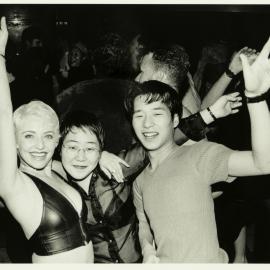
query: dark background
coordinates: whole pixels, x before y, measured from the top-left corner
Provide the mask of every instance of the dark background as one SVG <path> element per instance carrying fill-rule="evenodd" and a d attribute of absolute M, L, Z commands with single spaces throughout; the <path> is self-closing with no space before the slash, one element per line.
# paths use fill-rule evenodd
<path fill-rule="evenodd" d="M 48 46 L 53 46 L 57 35 L 71 36 L 72 35 L 83 35 L 88 44 L 94 47 L 97 37 L 109 31 L 117 32 L 123 35 L 127 40 L 131 40 L 137 33 L 147 33 L 150 35 L 158 35 L 169 40 L 171 39 L 185 46 L 190 55 L 194 61 L 197 59 L 201 47 L 207 42 L 214 40 L 224 40 L 228 42 L 238 49 L 245 45 L 259 49 L 270 34 L 269 25 L 270 5 L 180 5 L 137 5 L 103 4 L 99 5 L 93 4 L 54 4 L 19 4 L 9 5 L 5 4 L 0 6 L 0 15 L 6 15 L 10 33 L 10 43 L 16 52 L 20 40 L 21 32 L 27 27 L 33 24 L 39 25 L 43 28 L 46 35 Z"/>

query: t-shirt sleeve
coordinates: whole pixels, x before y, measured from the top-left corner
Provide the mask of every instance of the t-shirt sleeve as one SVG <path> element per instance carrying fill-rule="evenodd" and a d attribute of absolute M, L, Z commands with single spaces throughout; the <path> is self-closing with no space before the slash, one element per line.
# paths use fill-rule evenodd
<path fill-rule="evenodd" d="M 229 181 L 228 162 L 230 156 L 234 151 L 229 148 L 220 144 L 209 142 L 201 142 L 196 144 L 196 147 L 194 147 L 194 153 L 195 157 L 192 162 L 196 161 L 195 165 L 201 178 L 209 184 L 211 184 L 222 181 Z"/>

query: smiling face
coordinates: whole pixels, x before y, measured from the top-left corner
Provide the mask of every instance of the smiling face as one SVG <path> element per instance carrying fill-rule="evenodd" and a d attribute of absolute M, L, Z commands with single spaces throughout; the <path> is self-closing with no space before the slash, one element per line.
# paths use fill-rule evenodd
<path fill-rule="evenodd" d="M 149 151 L 154 151 L 161 150 L 174 143 L 173 136 L 174 132 L 174 128 L 178 125 L 179 119 L 177 115 L 174 115 L 173 120 L 169 108 L 165 104 L 160 101 L 156 101 L 151 103 L 146 103 L 146 96 L 139 95 L 141 96 L 136 97 L 134 101 L 134 111 L 132 119 L 132 124 L 135 132 L 138 138 L 145 148 Z"/>
<path fill-rule="evenodd" d="M 68 133 L 64 139 L 61 151 L 62 164 L 67 173 L 75 180 L 80 181 L 85 179 L 91 174 L 98 164 L 100 157 L 101 152 L 100 145 L 96 136 L 93 132 L 86 128 L 81 128 L 73 127 Z"/>
<path fill-rule="evenodd" d="M 44 169 L 48 165 L 52 158 L 55 149 L 58 143 L 59 135 L 56 125 L 53 121 L 48 121 L 49 117 L 42 117 L 34 115 L 27 115 L 22 118 L 20 124 L 16 128 L 16 133 L 17 149 L 21 164 L 21 166 L 28 166 L 35 169 L 40 170 Z"/>

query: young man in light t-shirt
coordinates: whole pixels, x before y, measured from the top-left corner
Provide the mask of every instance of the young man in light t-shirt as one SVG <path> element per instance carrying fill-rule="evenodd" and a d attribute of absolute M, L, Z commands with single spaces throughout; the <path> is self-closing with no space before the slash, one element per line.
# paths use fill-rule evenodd
<path fill-rule="evenodd" d="M 167 85 L 156 81 L 149 81 L 139 85 L 130 92 L 125 103 L 127 110 L 131 117 L 134 130 L 138 139 L 147 150 L 149 155 L 150 163 L 138 177 L 133 185 L 135 207 L 139 223 L 139 237 L 145 262 L 169 262 L 216 263 L 228 261 L 227 254 L 219 247 L 210 185 L 215 182 L 228 180 L 230 176 L 242 176 L 266 174 L 270 174 L 270 114 L 265 98 L 265 94 L 270 86 L 270 62 L 268 58 L 270 50 L 270 41 L 268 41 L 254 63 L 250 66 L 246 57 L 241 55 L 242 60 L 248 106 L 251 121 L 252 151 L 234 151 L 222 145 L 203 141 L 191 146 L 178 146 L 173 139 L 174 131 L 179 122 L 181 107 L 177 93 Z"/>

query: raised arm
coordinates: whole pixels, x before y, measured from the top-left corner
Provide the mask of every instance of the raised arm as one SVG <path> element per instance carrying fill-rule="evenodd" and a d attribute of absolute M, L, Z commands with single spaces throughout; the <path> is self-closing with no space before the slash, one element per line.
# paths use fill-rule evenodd
<path fill-rule="evenodd" d="M 232 78 L 242 71 L 242 64 L 240 58 L 240 54 L 244 54 L 248 56 L 250 62 L 254 61 L 256 57 L 256 50 L 251 49 L 247 47 L 244 47 L 233 55 L 229 65 L 228 68 L 214 84 L 209 91 L 202 101 L 201 109 L 204 109 L 208 107 L 214 103 L 217 99 L 223 95 L 227 87 L 232 80 Z"/>
<path fill-rule="evenodd" d="M 12 191 L 13 191 L 18 169 L 17 168 L 17 160 L 16 145 L 14 128 L 13 123 L 13 112 L 9 86 L 5 63 L 5 50 L 7 42 L 8 37 L 8 33 L 6 24 L 6 20 L 3 16 L 1 19 L 0 42 L 0 196 L 6 199 Z"/>
<path fill-rule="evenodd" d="M 207 109 L 202 110 L 198 113 L 192 115 L 188 117 L 181 119 L 175 133 L 175 141 L 180 145 L 190 139 L 195 140 L 193 141 L 198 141 L 204 138 L 209 130 L 207 126 L 217 119 L 228 116 L 228 115 L 237 113 L 239 111 L 239 107 L 242 105 L 241 101 L 241 97 L 238 92 L 237 92 L 221 96 L 218 100 Z"/>
<path fill-rule="evenodd" d="M 229 159 L 229 174 L 235 176 L 241 176 L 263 174 L 270 174 L 270 116 L 268 106 L 265 99 L 270 87 L 270 60 L 268 59 L 270 50 L 270 39 L 269 39 L 258 56 L 254 63 L 250 65 L 246 56 L 241 54 L 240 56 L 242 61 L 245 84 L 245 92 L 251 124 L 251 131 L 252 151 L 238 152 L 234 152 Z"/>

